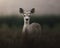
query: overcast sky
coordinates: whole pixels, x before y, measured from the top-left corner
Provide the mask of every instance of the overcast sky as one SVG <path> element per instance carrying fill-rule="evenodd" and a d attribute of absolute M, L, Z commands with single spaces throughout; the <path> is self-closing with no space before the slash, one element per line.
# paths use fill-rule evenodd
<path fill-rule="evenodd" d="M 0 0 L 0 14 L 19 14 L 19 9 L 20 7 L 24 9 L 25 10 L 30 10 L 31 8 L 35 8 L 36 10 L 36 12 L 34 13 L 39 14 L 60 14 L 60 0 Z"/>

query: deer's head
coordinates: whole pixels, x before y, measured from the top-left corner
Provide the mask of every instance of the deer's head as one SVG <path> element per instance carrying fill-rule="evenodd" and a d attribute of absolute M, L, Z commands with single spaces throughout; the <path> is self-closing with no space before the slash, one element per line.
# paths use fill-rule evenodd
<path fill-rule="evenodd" d="M 24 19 L 24 23 L 25 21 L 26 23 L 30 21 L 30 15 L 34 13 L 35 12 L 35 8 L 30 9 L 32 10 L 26 11 L 25 11 L 21 8 L 19 8 L 19 12 L 22 14 L 23 14 Z"/>

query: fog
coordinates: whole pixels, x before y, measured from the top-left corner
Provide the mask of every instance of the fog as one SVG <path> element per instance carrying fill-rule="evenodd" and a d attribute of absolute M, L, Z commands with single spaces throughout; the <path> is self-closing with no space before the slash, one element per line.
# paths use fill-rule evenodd
<path fill-rule="evenodd" d="M 19 14 L 19 8 L 23 8 L 25 10 L 32 10 L 30 9 L 35 8 L 36 12 L 35 10 L 35 14 L 60 14 L 60 0 L 0 0 L 0 14 L 5 14 L 3 15 L 8 14 Z"/>

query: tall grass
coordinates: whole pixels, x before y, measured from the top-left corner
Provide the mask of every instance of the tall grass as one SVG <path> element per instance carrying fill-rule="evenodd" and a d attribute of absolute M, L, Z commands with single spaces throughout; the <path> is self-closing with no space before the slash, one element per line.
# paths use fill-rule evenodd
<path fill-rule="evenodd" d="M 30 40 L 25 42 L 26 43 L 22 45 L 21 39 L 21 35 L 23 24 L 23 17 L 22 17 L 15 15 L 10 15 L 12 16 L 8 16 L 2 17 L 1 15 L 0 20 L 0 48 L 22 48 L 20 47 L 26 45 L 27 47 L 25 48 L 46 48 L 44 47 L 49 48 L 56 48 L 60 47 L 60 16 L 58 15 L 59 16 L 51 15 L 42 15 L 44 16 L 40 15 L 37 15 L 31 16 L 31 20 L 30 23 L 35 22 L 40 23 L 42 27 L 41 37 L 39 41 Z"/>

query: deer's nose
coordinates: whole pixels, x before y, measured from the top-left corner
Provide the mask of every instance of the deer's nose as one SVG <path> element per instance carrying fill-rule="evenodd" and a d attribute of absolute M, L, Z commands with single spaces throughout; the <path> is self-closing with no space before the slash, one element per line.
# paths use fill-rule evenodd
<path fill-rule="evenodd" d="M 28 21 L 28 19 L 25 20 Z"/>

